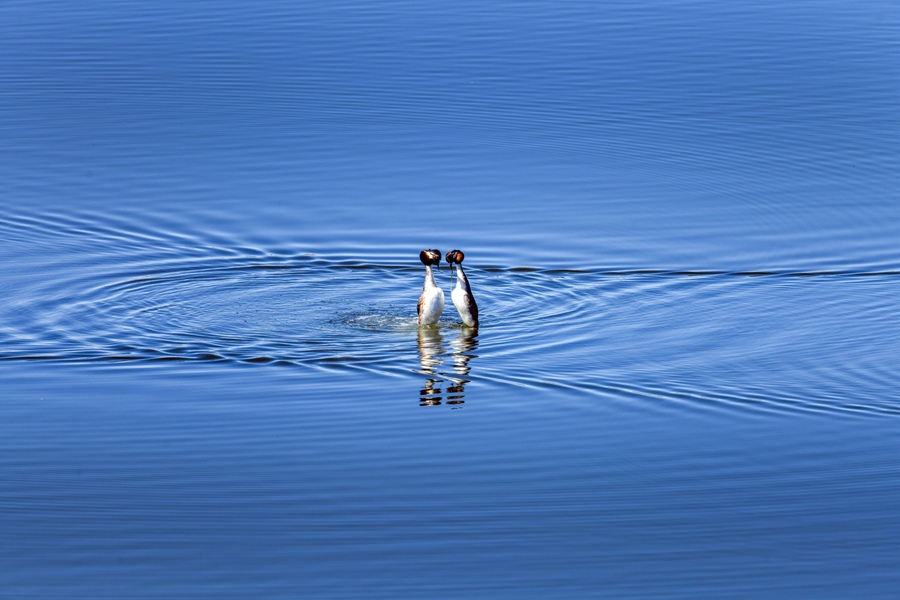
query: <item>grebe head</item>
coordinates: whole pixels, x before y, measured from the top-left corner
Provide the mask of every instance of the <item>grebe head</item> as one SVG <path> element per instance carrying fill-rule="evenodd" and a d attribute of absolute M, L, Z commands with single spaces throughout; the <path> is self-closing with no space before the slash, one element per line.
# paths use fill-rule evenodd
<path fill-rule="evenodd" d="M 441 254 L 439 250 L 435 249 L 428 249 L 421 251 L 419 257 L 421 262 L 426 265 L 438 266 L 441 260 Z"/>
<path fill-rule="evenodd" d="M 464 254 L 462 251 L 454 249 L 446 253 L 446 259 L 450 266 L 452 267 L 454 263 L 461 264 L 464 259 Z"/>

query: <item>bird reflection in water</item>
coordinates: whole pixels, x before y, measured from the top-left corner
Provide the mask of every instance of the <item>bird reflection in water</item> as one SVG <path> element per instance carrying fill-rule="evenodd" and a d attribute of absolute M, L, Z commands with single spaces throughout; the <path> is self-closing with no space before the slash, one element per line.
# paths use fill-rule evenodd
<path fill-rule="evenodd" d="M 471 369 L 469 363 L 475 356 L 474 352 L 478 344 L 477 338 L 478 332 L 477 328 L 461 327 L 457 337 L 450 342 L 450 352 L 449 357 L 444 344 L 444 337 L 438 327 L 423 327 L 418 329 L 418 341 L 420 364 L 419 373 L 429 376 L 419 393 L 421 406 L 454 405 L 464 404 L 464 385 L 470 381 L 467 377 Z"/>

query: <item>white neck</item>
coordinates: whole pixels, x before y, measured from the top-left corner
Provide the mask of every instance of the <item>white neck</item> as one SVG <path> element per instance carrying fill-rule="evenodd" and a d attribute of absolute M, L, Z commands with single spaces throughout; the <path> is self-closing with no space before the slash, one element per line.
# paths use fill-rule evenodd
<path fill-rule="evenodd" d="M 457 283 L 456 287 L 465 288 L 468 286 L 467 279 L 460 264 L 457 264 L 456 267 Z"/>
<path fill-rule="evenodd" d="M 431 265 L 425 265 L 426 267 L 425 284 L 425 288 L 434 287 L 438 287 L 434 279 L 433 273 Z"/>

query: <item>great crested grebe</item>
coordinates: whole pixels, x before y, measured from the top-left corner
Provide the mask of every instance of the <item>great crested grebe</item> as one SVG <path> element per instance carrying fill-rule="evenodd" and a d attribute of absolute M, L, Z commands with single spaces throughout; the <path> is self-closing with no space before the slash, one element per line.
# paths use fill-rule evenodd
<path fill-rule="evenodd" d="M 426 272 L 423 290 L 417 305 L 418 325 L 431 325 L 436 323 L 440 317 L 444 307 L 444 292 L 435 282 L 431 266 L 438 266 L 442 257 L 438 249 L 427 249 L 420 252 L 419 258 L 426 268 Z"/>
<path fill-rule="evenodd" d="M 446 259 L 451 268 L 456 264 L 457 284 L 451 294 L 452 300 L 465 326 L 478 328 L 478 308 L 473 295 L 468 281 L 462 267 L 462 263 L 464 259 L 464 253 L 459 250 L 452 250 L 446 254 Z"/>

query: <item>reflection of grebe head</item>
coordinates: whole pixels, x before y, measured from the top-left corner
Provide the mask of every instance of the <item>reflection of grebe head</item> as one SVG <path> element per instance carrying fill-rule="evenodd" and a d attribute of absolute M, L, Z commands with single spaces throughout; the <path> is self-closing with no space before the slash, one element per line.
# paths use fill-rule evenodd
<path fill-rule="evenodd" d="M 464 261 L 464 253 L 459 250 L 450 250 L 446 255 L 446 259 L 451 267 L 454 263 L 460 264 Z"/>
<path fill-rule="evenodd" d="M 428 249 L 421 251 L 419 257 L 421 262 L 425 265 L 439 265 L 441 258 L 441 254 L 439 250 L 435 249 Z"/>

